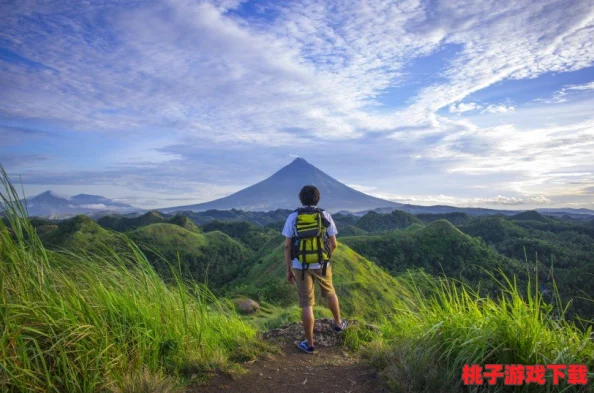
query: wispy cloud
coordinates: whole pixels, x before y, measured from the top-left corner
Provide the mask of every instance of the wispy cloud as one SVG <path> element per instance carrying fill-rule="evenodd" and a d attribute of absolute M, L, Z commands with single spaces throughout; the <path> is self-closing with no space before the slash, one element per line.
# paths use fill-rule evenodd
<path fill-rule="evenodd" d="M 509 175 L 499 183 L 502 191 L 537 187 L 539 196 L 560 191 L 562 180 L 548 176 L 553 167 L 571 169 L 593 166 L 591 109 L 566 110 L 547 108 L 553 101 L 537 103 L 538 109 L 549 115 L 526 117 L 537 109 L 504 98 L 475 100 L 469 96 L 488 87 L 525 79 L 578 70 L 594 65 L 594 48 L 589 43 L 594 32 L 594 11 L 589 0 L 516 2 L 510 1 L 386 1 L 250 2 L 236 0 L 204 1 L 170 0 L 134 3 L 63 1 L 24 1 L 1 6 L 0 29 L 0 120 L 7 122 L 39 122 L 57 128 L 113 138 L 160 134 L 168 136 L 160 149 L 148 142 L 141 152 L 131 144 L 127 149 L 139 157 L 160 152 L 160 164 L 132 165 L 125 153 L 93 170 L 27 170 L 33 180 L 43 182 L 44 175 L 56 181 L 84 184 L 85 179 L 109 178 L 119 184 L 166 192 L 170 190 L 196 190 L 196 184 L 227 187 L 245 180 L 249 161 L 252 175 L 268 173 L 289 152 L 307 151 L 307 143 L 329 141 L 343 147 L 343 151 L 323 147 L 329 162 L 338 160 L 345 150 L 369 140 L 369 151 L 387 150 L 376 159 L 393 168 L 396 155 L 402 168 L 412 171 L 426 170 L 430 166 L 469 183 L 462 175 L 478 177 L 502 171 Z M 3 130 L 18 151 L 0 151 L 0 159 L 50 155 L 17 125 Z M 556 102 L 561 103 L 570 93 L 592 94 L 592 81 L 582 81 L 560 89 Z M 278 155 L 270 161 L 255 160 L 247 151 L 265 149 Z M 209 149 L 231 159 L 210 158 Z M 376 173 L 377 183 L 391 184 Z M 0 147 L 7 147 L 6 137 Z"/>
<path fill-rule="evenodd" d="M 503 104 L 504 105 L 490 105 L 485 108 L 482 112 L 485 113 L 504 113 L 511 112 L 515 110 L 515 107 L 511 105 L 507 105 Z"/>
<path fill-rule="evenodd" d="M 449 112 L 454 113 L 462 113 L 477 110 L 481 108 L 482 108 L 482 106 L 478 104 L 473 102 L 468 102 L 470 103 L 462 103 L 454 104 L 449 106 Z"/>
<path fill-rule="evenodd" d="M 442 195 L 382 195 L 378 196 L 400 203 L 420 205 L 448 205 L 460 207 L 485 207 L 516 208 L 526 206 L 545 205 L 551 203 L 551 199 L 543 195 L 533 196 L 507 196 L 499 195 L 491 197 L 473 198 L 467 198 L 455 196 Z"/>

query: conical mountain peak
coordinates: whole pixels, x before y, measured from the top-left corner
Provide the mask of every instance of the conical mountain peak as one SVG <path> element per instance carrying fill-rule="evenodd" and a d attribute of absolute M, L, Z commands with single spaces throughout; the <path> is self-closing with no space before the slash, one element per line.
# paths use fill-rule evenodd
<path fill-rule="evenodd" d="M 370 196 L 349 187 L 328 175 L 301 157 L 297 157 L 289 164 L 285 166 L 263 181 L 223 198 L 201 204 L 168 208 L 161 211 L 170 212 L 186 210 L 201 211 L 212 209 L 225 210 L 236 209 L 240 210 L 265 211 L 280 209 L 294 209 L 300 206 L 300 202 L 298 198 L 299 192 L 304 185 L 314 185 L 320 190 L 321 198 L 319 206 L 332 212 L 342 210 L 357 211 L 385 207 L 396 207 L 401 205 L 395 203 Z"/>

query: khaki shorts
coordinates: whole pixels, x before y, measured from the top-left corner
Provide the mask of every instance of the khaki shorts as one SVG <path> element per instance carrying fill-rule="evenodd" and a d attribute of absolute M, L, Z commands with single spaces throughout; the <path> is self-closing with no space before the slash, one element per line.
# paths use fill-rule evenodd
<path fill-rule="evenodd" d="M 302 281 L 302 270 L 296 269 L 292 269 L 295 276 L 295 281 L 297 285 L 299 298 L 299 307 L 309 307 L 315 305 L 314 286 L 314 282 L 317 281 L 320 287 L 322 297 L 326 297 L 335 294 L 335 290 L 332 283 L 332 272 L 331 265 L 329 264 L 326 271 L 326 275 L 322 277 L 322 273 L 321 269 L 310 269 L 306 270 L 304 279 Z"/>

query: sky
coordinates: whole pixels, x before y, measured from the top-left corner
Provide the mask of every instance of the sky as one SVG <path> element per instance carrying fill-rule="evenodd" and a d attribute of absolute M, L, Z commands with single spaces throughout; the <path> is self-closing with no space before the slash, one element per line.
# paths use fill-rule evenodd
<path fill-rule="evenodd" d="M 62 194 L 98 194 L 142 208 L 168 207 L 208 201 L 227 195 L 264 179 L 299 156 L 345 184 L 372 195 L 399 202 L 423 205 L 442 204 L 512 209 L 566 207 L 594 209 L 594 3 L 590 0 L 506 0 L 304 1 L 180 0 L 148 1 L 21 0 L 0 2 L 0 164 L 30 197 L 49 189 Z"/>

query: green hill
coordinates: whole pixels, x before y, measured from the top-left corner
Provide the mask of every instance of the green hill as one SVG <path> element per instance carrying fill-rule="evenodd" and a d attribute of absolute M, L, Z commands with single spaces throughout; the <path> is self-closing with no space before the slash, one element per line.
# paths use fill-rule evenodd
<path fill-rule="evenodd" d="M 360 219 L 361 218 L 350 214 L 335 213 L 337 214 L 332 214 L 333 221 L 334 221 L 339 230 L 348 226 L 351 225 L 355 226 Z"/>
<path fill-rule="evenodd" d="M 171 268 L 163 259 L 176 264 L 178 256 L 182 264 L 182 273 L 184 277 L 202 282 L 208 281 L 209 285 L 215 288 L 229 281 L 235 277 L 241 264 L 251 254 L 245 247 L 225 234 L 217 231 L 204 234 L 192 232 L 177 225 L 166 223 L 159 223 L 141 227 L 126 233 L 145 253 L 157 272 L 166 277 L 171 275 Z"/>
<path fill-rule="evenodd" d="M 177 215 L 170 219 L 169 222 L 171 224 L 177 225 L 183 228 L 192 232 L 198 233 L 202 232 L 198 226 L 191 221 L 188 217 L 180 215 Z"/>
<path fill-rule="evenodd" d="M 410 233 L 414 232 L 418 230 L 421 230 L 426 227 L 425 226 L 421 224 L 417 223 L 415 223 L 403 229 L 402 231 Z"/>
<path fill-rule="evenodd" d="M 516 221 L 532 221 L 549 222 L 553 221 L 548 218 L 544 216 L 536 211 L 532 210 L 533 211 L 526 211 L 515 215 L 511 217 L 511 220 Z"/>
<path fill-rule="evenodd" d="M 275 223 L 280 221 L 284 222 L 286 218 L 291 212 L 291 210 L 281 209 L 266 212 L 254 211 L 245 211 L 234 209 L 228 210 L 209 210 L 201 212 L 183 211 L 178 212 L 177 214 L 186 216 L 192 220 L 196 225 L 203 225 L 214 220 L 231 222 L 229 221 L 247 221 L 260 226 L 264 226 L 268 224 Z"/>
<path fill-rule="evenodd" d="M 256 225 L 246 221 L 238 222 L 228 222 L 215 220 L 206 224 L 202 227 L 205 232 L 220 231 L 237 240 L 247 247 L 254 251 L 257 251 L 272 238 L 278 234 L 278 231 L 273 229 Z"/>
<path fill-rule="evenodd" d="M 483 217 L 474 219 L 466 225 L 460 227 L 465 233 L 475 236 L 479 236 L 489 243 L 500 253 L 508 257 L 523 261 L 527 258 L 534 267 L 538 260 L 539 271 L 544 273 L 540 276 L 541 283 L 552 289 L 554 279 L 563 301 L 573 300 L 568 310 L 569 315 L 580 315 L 590 320 L 594 314 L 594 305 L 591 299 L 591 295 L 594 291 L 594 281 L 592 277 L 594 273 L 594 231 L 578 223 L 564 222 L 544 217 L 544 222 L 536 212 L 526 212 L 511 219 L 500 217 Z M 518 216 L 525 220 L 517 220 Z"/>
<path fill-rule="evenodd" d="M 41 225 L 35 228 L 38 235 L 41 236 L 42 236 L 57 229 L 58 229 L 58 225 L 53 224 L 50 224 L 46 225 Z"/>
<path fill-rule="evenodd" d="M 400 274 L 411 268 L 420 268 L 433 275 L 443 274 L 475 284 L 480 280 L 485 282 L 488 289 L 494 286 L 492 281 L 482 268 L 493 273 L 500 268 L 510 275 L 515 274 L 523 277 L 525 274 L 517 261 L 511 260 L 498 253 L 479 239 L 466 235 L 446 220 L 438 220 L 423 228 L 416 226 L 404 231 L 394 231 L 374 236 L 345 237 L 340 240 L 365 257 L 379 264 L 394 275 Z"/>
<path fill-rule="evenodd" d="M 395 279 L 376 265 L 355 252 L 344 244 L 340 243 L 332 257 L 333 282 L 341 303 L 341 309 L 350 317 L 358 316 L 369 319 L 374 319 L 396 311 L 394 307 L 398 292 Z M 261 288 L 265 287 L 278 291 L 274 294 L 279 300 L 287 299 L 296 305 L 297 299 L 296 288 L 286 282 L 286 270 L 284 260 L 284 240 L 283 236 L 278 236 L 265 245 L 257 256 L 249 260 L 250 264 L 242 275 L 233 284 L 237 286 L 246 285 Z M 316 293 L 316 304 L 324 305 L 325 301 Z M 273 302 L 275 296 L 268 300 Z"/>
<path fill-rule="evenodd" d="M 129 217 L 114 215 L 108 215 L 100 218 L 97 223 L 103 227 L 117 231 L 122 232 L 144 226 L 157 223 L 163 223 L 169 221 L 162 214 L 156 211 L 150 211 L 142 215 L 135 217 Z"/>
<path fill-rule="evenodd" d="M 472 236 L 479 237 L 488 243 L 496 243 L 504 241 L 505 239 L 523 236 L 525 233 L 524 229 L 502 216 L 486 216 L 475 218 L 465 225 L 461 225 L 459 228 L 465 233 Z"/>
<path fill-rule="evenodd" d="M 368 234 L 368 232 L 360 228 L 353 225 L 348 225 L 344 227 L 340 227 L 339 234 L 341 237 L 346 236 L 359 236 Z"/>
<path fill-rule="evenodd" d="M 102 227 L 120 232 L 124 232 L 136 229 L 145 226 L 158 223 L 168 223 L 176 225 L 193 232 L 200 233 L 201 231 L 197 225 L 189 218 L 187 216 L 181 215 L 170 216 L 164 215 L 157 211 L 150 211 L 142 215 L 134 217 L 115 215 L 109 215 L 101 217 L 97 222 Z"/>
<path fill-rule="evenodd" d="M 88 251 L 96 249 L 106 244 L 110 244 L 112 247 L 116 248 L 125 246 L 125 241 L 116 233 L 101 227 L 90 218 L 83 215 L 79 215 L 74 218 L 62 221 L 53 231 L 48 225 L 43 225 L 38 228 L 38 233 L 45 246 L 49 248 L 64 248 L 73 251 L 85 250 Z"/>
<path fill-rule="evenodd" d="M 448 221 L 454 225 L 459 225 L 464 224 L 471 220 L 471 218 L 468 214 L 459 212 L 453 212 L 451 213 L 447 213 L 433 214 L 429 213 L 425 214 L 417 214 L 416 217 L 424 223 L 430 223 L 437 220 L 444 219 Z"/>
<path fill-rule="evenodd" d="M 358 227 L 370 233 L 386 231 L 405 228 L 415 223 L 421 223 L 420 220 L 411 214 L 403 212 L 395 209 L 391 214 L 381 214 L 371 211 L 364 216 L 360 218 L 356 225 Z"/>

